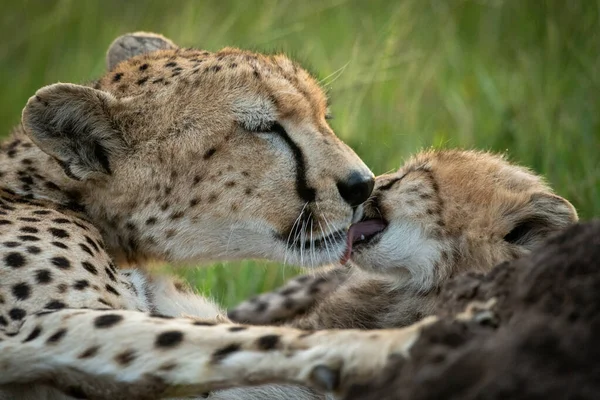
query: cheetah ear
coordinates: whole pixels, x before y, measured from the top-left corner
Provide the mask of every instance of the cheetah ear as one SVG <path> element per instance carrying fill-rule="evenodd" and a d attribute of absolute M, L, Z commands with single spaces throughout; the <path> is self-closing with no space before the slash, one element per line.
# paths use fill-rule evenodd
<path fill-rule="evenodd" d="M 158 34 L 145 32 L 136 32 L 120 36 L 114 40 L 107 51 L 106 60 L 108 71 L 112 70 L 116 65 L 125 60 L 138 55 L 164 49 L 177 49 L 178 47 L 170 40 Z"/>
<path fill-rule="evenodd" d="M 572 224 L 578 221 L 578 216 L 576 211 L 572 204 L 562 197 L 549 193 L 543 192 L 532 194 L 526 214 L 518 216 L 512 229 L 505 235 L 504 240 L 510 243 L 521 245 L 529 249 L 531 249 L 545 241 L 546 238 L 556 233 L 561 231 Z"/>
<path fill-rule="evenodd" d="M 114 110 L 121 103 L 108 93 L 88 87 L 70 84 L 58 83 L 40 89 L 28 101 L 22 113 L 22 123 L 26 133 L 40 149 L 55 158 L 71 179 L 83 180 L 95 174 L 111 174 L 110 161 L 114 156 L 124 151 L 126 146 L 118 126 Z"/>

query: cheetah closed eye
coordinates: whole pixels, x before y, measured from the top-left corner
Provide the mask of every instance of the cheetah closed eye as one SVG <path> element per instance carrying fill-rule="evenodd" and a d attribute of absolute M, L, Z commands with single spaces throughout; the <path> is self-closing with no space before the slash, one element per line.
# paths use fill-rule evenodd
<path fill-rule="evenodd" d="M 375 180 L 363 162 L 335 136 L 327 122 L 327 100 L 314 79 L 301 67 L 282 55 L 269 56 L 228 47 L 216 53 L 179 47 L 157 34 L 138 33 L 121 36 L 111 45 L 107 57 L 108 73 L 88 86 L 60 83 L 40 88 L 23 109 L 22 123 L 0 149 L 0 398 L 59 396 L 49 385 L 78 398 L 151 398 L 177 392 L 173 387 L 182 384 L 185 392 L 197 393 L 194 378 L 188 375 L 190 385 L 172 378 L 176 356 L 168 351 L 189 337 L 207 334 L 188 320 L 169 323 L 147 315 L 167 309 L 179 316 L 187 310 L 158 306 L 151 293 L 145 293 L 144 274 L 122 275 L 115 266 L 143 265 L 151 261 L 188 261 L 248 258 L 265 258 L 310 266 L 328 264 L 343 255 L 348 227 L 358 216 L 357 206 L 370 195 Z M 192 352 L 204 359 L 226 343 L 219 333 Z M 207 301 L 200 317 L 216 318 L 219 310 Z M 207 381 L 220 382 L 210 362 L 205 369 Z M 145 362 L 155 354 L 158 365 Z"/>

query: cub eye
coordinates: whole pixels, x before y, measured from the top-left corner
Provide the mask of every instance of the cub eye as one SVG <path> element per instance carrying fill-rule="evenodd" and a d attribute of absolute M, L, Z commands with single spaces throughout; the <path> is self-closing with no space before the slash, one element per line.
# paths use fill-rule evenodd
<path fill-rule="evenodd" d="M 537 226 L 536 222 L 531 220 L 525 220 L 516 225 L 509 233 L 505 235 L 503 239 L 507 242 L 513 244 L 522 245 L 526 243 Z"/>

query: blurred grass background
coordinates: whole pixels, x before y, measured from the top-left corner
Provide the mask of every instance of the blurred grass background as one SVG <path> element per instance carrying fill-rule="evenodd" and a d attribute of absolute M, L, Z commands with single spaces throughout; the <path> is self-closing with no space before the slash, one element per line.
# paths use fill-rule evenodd
<path fill-rule="evenodd" d="M 376 174 L 397 168 L 406 156 L 426 146 L 480 148 L 509 153 L 511 159 L 544 174 L 559 194 L 571 200 L 584 220 L 600 214 L 600 0 L 412 0 L 226 1 L 21 0 L 2 4 L 0 59 L 0 135 L 4 135 L 19 121 L 21 108 L 38 87 L 55 82 L 86 82 L 103 74 L 105 49 L 117 35 L 139 29 L 163 33 L 180 45 L 215 50 L 228 45 L 263 51 L 283 51 L 300 61 L 323 80 L 332 100 L 333 129 L 363 158 Z M 200 290 L 229 305 L 279 284 L 296 272 L 292 268 L 261 262 L 215 264 L 206 268 L 174 268 Z"/>

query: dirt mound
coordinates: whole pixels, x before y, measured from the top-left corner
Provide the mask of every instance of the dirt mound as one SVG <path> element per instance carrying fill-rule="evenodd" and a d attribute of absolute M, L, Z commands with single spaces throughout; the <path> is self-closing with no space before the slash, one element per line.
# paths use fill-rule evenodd
<path fill-rule="evenodd" d="M 525 258 L 498 266 L 486 275 L 471 274 L 455 279 L 444 288 L 444 300 L 437 314 L 444 317 L 437 323 L 427 328 L 412 350 L 410 360 L 395 359 L 378 382 L 353 387 L 346 398 L 371 400 L 402 399 L 597 399 L 600 395 L 600 314 L 600 220 L 574 226 L 551 240 L 536 252 Z M 463 310 L 468 303 L 474 300 L 484 301 L 493 297 L 497 299 L 496 318 L 486 324 L 453 321 L 451 316 Z"/>

